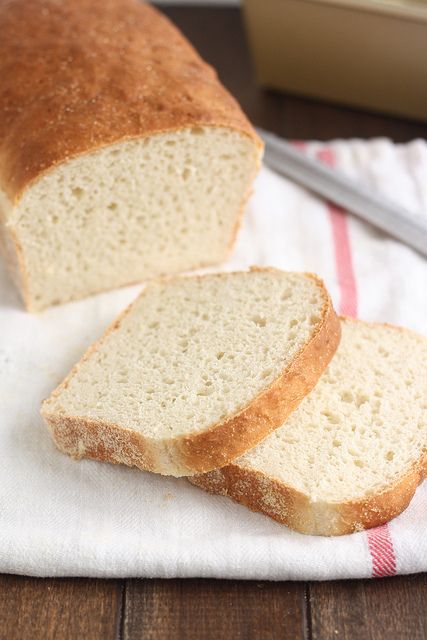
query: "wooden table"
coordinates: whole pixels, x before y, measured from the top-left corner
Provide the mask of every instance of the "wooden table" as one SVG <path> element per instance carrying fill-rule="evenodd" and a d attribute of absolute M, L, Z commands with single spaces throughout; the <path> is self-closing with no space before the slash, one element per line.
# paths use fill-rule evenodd
<path fill-rule="evenodd" d="M 99 639 L 196 640 L 241 639 L 265 640 L 334 639 L 365 640 L 400 639 L 421 640 L 427 638 L 427 576 L 419 575 L 378 580 L 319 583 L 279 583 L 200 580 L 106 580 L 84 579 L 39 579 L 14 576 L 0 576 L 0 640 Z M 253 81 L 238 9 L 220 8 L 167 8 L 166 12 L 187 34 L 204 57 L 217 68 L 223 81 L 239 100 L 254 123 L 293 139 L 388 136 L 397 141 L 404 141 L 419 137 L 427 137 L 427 127 L 417 123 L 334 106 L 257 89 Z"/>

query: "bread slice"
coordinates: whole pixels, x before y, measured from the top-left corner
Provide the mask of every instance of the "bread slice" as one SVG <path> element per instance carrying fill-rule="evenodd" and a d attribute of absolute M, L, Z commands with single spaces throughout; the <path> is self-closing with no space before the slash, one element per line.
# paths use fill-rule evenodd
<path fill-rule="evenodd" d="M 90 348 L 66 379 L 43 405 L 42 414 L 50 427 L 57 446 L 64 452 L 78 458 L 83 456 L 130 465 L 164 474 L 179 476 L 207 471 L 230 462 L 278 427 L 315 384 L 336 350 L 340 335 L 340 325 L 323 284 L 314 275 L 265 270 L 166 280 L 151 284 L 110 328 L 101 340 Z"/>
<path fill-rule="evenodd" d="M 43 0 L 11 0 L 0 5 L 0 245 L 29 310 L 35 310 L 133 282 L 222 262 L 227 257 L 235 238 L 243 209 L 260 164 L 263 145 L 237 104 L 179 31 L 157 10 L 137 0 L 67 0 L 47 3 Z"/>
<path fill-rule="evenodd" d="M 317 385 L 284 424 L 259 445 L 225 468 L 191 478 L 192 482 L 210 492 L 228 496 L 255 511 L 259 511 L 300 532 L 315 535 L 340 535 L 380 525 L 402 512 L 411 500 L 417 486 L 427 474 L 427 340 L 409 331 L 386 325 L 369 324 L 345 318 L 342 322 L 342 340 L 334 358 Z"/>

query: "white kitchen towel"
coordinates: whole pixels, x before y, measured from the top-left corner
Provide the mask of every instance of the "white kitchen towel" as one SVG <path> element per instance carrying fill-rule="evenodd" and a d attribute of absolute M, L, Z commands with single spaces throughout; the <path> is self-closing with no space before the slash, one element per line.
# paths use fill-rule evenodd
<path fill-rule="evenodd" d="M 98 337 L 121 309 L 134 298 L 141 287 L 124 288 L 32 315 L 25 312 L 1 264 L 0 281 L 0 571 L 41 576 L 166 577 L 202 577 L 260 579 L 319 579 L 372 577 L 427 571 L 427 483 L 422 484 L 408 509 L 388 525 L 373 530 L 337 538 L 310 537 L 298 534 L 260 514 L 255 514 L 225 498 L 208 495 L 185 481 L 88 460 L 74 461 L 56 450 L 38 412 L 41 400 L 48 395 L 92 341 Z M 239 268 L 254 264 L 317 272 L 326 280 L 338 311 L 368 320 L 394 322 L 427 334 L 427 261 L 414 251 L 264 168 L 248 207 L 235 251 L 225 268 Z M 306 143 L 301 151 L 334 165 L 356 180 L 360 180 L 406 206 L 415 215 L 427 215 L 427 143 L 419 140 L 401 146 L 384 139 L 369 141 L 337 141 L 330 144 Z"/>

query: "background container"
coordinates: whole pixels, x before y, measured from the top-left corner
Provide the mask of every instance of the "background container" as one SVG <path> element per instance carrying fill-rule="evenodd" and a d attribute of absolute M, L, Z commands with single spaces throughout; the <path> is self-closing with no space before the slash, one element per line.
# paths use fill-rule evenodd
<path fill-rule="evenodd" d="M 244 13 L 258 81 L 261 85 L 356 106 L 427 120 L 427 0 L 244 0 Z"/>

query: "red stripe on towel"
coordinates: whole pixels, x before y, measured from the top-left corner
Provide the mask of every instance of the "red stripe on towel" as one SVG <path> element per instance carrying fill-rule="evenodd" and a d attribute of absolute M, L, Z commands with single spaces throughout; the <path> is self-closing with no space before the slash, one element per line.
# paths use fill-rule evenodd
<path fill-rule="evenodd" d="M 340 305 L 339 310 L 340 314 L 353 317 L 357 316 L 358 301 L 356 281 L 354 271 L 349 233 L 347 221 L 347 214 L 341 208 L 329 203 L 328 208 L 332 229 L 336 264 L 340 293 Z M 368 548 L 370 552 L 372 564 L 372 578 L 396 575 L 396 556 L 388 523 L 383 525 L 367 531 Z M 317 154 L 317 158 L 329 166 L 334 167 L 337 162 L 332 148 L 323 148 Z"/>
<path fill-rule="evenodd" d="M 385 524 L 376 528 L 367 531 L 368 544 L 372 561 L 372 577 L 377 578 L 396 575 L 396 557 L 390 530 L 388 525 Z"/>
<path fill-rule="evenodd" d="M 356 317 L 358 304 L 356 283 L 353 265 L 348 227 L 347 216 L 344 210 L 329 202 L 327 205 L 332 230 L 335 256 L 335 262 L 340 294 L 340 298 L 339 313 L 351 317 Z M 320 150 L 317 154 L 317 158 L 324 163 L 331 167 L 335 166 L 335 156 L 332 149 L 327 147 Z"/>

